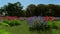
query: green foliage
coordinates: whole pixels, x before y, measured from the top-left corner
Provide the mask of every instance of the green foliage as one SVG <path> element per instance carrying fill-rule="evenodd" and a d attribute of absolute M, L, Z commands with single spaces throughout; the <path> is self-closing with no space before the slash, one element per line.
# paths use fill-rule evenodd
<path fill-rule="evenodd" d="M 17 16 L 21 17 L 19 16 L 23 17 L 28 16 L 26 17 L 35 16 L 47 16 L 45 15 L 52 16 L 58 16 L 59 18 L 60 10 L 60 5 L 50 4 L 47 5 L 43 4 L 39 4 L 36 6 L 35 4 L 31 4 L 27 6 L 26 10 L 22 10 L 23 8 L 23 7 L 20 2 L 15 2 L 17 3 L 8 3 L 8 4 L 3 6 L 2 8 L 1 6 L 0 12 L 1 10 L 0 14 L 4 16 L 8 16 L 6 15 L 10 16 Z M 5 15 L 3 15 L 3 11 L 5 14 Z"/>
<path fill-rule="evenodd" d="M 54 21 L 53 23 L 50 19 L 47 23 L 47 27 L 55 29 L 59 28 L 58 27 Z"/>
<path fill-rule="evenodd" d="M 38 34 L 37 31 L 33 31 L 35 32 L 31 31 L 33 32 L 29 31 L 29 26 L 27 25 L 27 21 L 19 21 L 22 25 L 11 27 L 0 27 L 0 29 L 3 29 L 9 31 L 13 34 Z M 48 32 L 42 31 L 41 30 L 39 34 L 60 34 L 60 28 L 59 29 L 55 30 L 57 29 L 53 29 L 49 31 L 48 29 Z M 54 21 L 55 25 L 56 24 L 59 28 L 60 26 L 60 21 Z M 2 33 L 2 32 L 1 31 L 1 33 Z M 3 32 L 3 34 L 4 34 L 4 33 Z"/>
<path fill-rule="evenodd" d="M 3 20 L 3 24 L 4 23 L 8 24 L 10 22 L 7 20 Z"/>
<path fill-rule="evenodd" d="M 47 26 L 51 28 L 53 27 L 53 22 L 49 20 L 47 23 Z"/>
<path fill-rule="evenodd" d="M 9 24 L 10 26 L 21 25 L 19 24 L 21 23 L 16 20 L 11 20 Z"/>
<path fill-rule="evenodd" d="M 22 16 L 22 8 L 24 7 L 22 7 L 20 2 L 15 2 L 17 3 L 8 3 L 8 5 L 4 5 L 2 10 L 2 7 L 1 9 L 2 13 L 1 11 L 2 14 L 4 11 L 5 15 L 4 16 L 8 15 L 9 16 Z"/>
<path fill-rule="evenodd" d="M 9 26 L 9 24 L 1 22 L 0 21 L 0 25 L 7 26 Z"/>
<path fill-rule="evenodd" d="M 19 20 L 4 20 L 2 24 L 7 24 L 5 25 L 9 24 L 7 25 L 12 26 L 20 25 L 20 24 Z"/>
<path fill-rule="evenodd" d="M 36 10 L 36 5 L 32 4 L 28 5 L 28 6 L 26 10 L 26 16 L 34 16 L 36 13 L 35 14 Z"/>
<path fill-rule="evenodd" d="M 0 30 L 0 34 L 13 34 L 9 32 L 4 30 Z"/>

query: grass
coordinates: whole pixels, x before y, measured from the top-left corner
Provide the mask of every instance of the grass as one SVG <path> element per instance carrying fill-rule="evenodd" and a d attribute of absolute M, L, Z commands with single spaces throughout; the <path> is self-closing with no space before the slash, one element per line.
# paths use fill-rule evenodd
<path fill-rule="evenodd" d="M 37 34 L 37 31 L 31 32 L 29 30 L 29 26 L 28 26 L 26 21 L 20 21 L 21 25 L 17 26 L 10 27 L 2 26 L 0 24 L 0 29 L 3 29 L 7 31 L 12 33 L 13 34 Z M 51 32 L 44 32 L 46 33 L 42 32 L 40 33 L 42 34 L 46 34 L 44 33 L 49 34 L 60 34 L 60 29 L 56 30 L 57 29 L 52 29 Z M 55 21 L 56 24 L 59 28 L 60 26 L 60 21 Z"/>

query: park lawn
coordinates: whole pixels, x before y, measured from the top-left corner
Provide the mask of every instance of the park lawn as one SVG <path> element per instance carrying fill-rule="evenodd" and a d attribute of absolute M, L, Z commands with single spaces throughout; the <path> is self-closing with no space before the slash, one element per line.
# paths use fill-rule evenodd
<path fill-rule="evenodd" d="M 37 31 L 31 32 L 29 31 L 29 27 L 27 23 L 27 21 L 23 20 L 25 21 L 20 21 L 21 25 L 17 26 L 8 27 L 4 26 L 1 26 L 0 24 L 0 29 L 3 29 L 7 31 L 12 33 L 13 34 L 37 34 Z M 55 29 L 50 30 L 53 32 L 46 32 L 46 33 L 47 34 L 52 34 L 50 33 L 55 34 L 60 34 L 60 29 L 57 30 Z M 59 28 L 60 26 L 60 21 L 55 21 L 56 24 Z M 45 34 L 44 32 L 40 32 L 43 34 Z"/>

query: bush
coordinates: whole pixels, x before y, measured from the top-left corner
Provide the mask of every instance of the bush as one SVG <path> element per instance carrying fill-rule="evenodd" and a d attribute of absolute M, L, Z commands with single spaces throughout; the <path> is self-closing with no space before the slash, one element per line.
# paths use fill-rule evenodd
<path fill-rule="evenodd" d="M 34 30 L 40 30 L 41 26 L 41 24 L 40 20 L 34 20 L 31 25 L 29 29 L 31 30 L 29 31 Z"/>
<path fill-rule="evenodd" d="M 9 26 L 9 24 L 1 22 L 0 21 L 0 25 L 7 26 Z"/>
<path fill-rule="evenodd" d="M 7 20 L 3 20 L 3 24 L 4 23 L 8 24 L 10 22 Z"/>
<path fill-rule="evenodd" d="M 3 23 L 10 25 L 8 26 L 13 26 L 20 25 L 20 22 L 17 20 L 4 20 Z"/>
<path fill-rule="evenodd" d="M 20 25 L 20 22 L 16 20 L 11 20 L 9 23 L 10 26 L 13 26 Z"/>
<path fill-rule="evenodd" d="M 41 31 L 39 30 L 46 31 L 50 29 L 57 29 L 58 28 L 54 22 L 54 21 L 49 20 L 49 21 L 46 22 L 46 21 L 42 23 L 41 21 L 37 19 L 38 20 L 33 21 L 29 29 L 31 30 L 29 31 L 34 30 L 36 30 Z"/>
<path fill-rule="evenodd" d="M 56 22 L 52 22 L 50 19 L 47 23 L 47 27 L 55 29 L 59 28 L 58 27 L 55 23 Z"/>

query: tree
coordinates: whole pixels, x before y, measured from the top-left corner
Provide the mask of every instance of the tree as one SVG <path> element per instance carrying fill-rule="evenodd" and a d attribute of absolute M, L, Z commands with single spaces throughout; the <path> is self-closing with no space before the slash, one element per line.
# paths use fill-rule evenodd
<path fill-rule="evenodd" d="M 52 12 L 50 14 L 50 16 L 57 16 L 58 13 L 57 13 L 59 9 L 58 5 L 50 4 L 48 4 L 48 8 L 52 10 L 47 11 L 50 12 L 48 11 Z M 49 13 L 48 12 L 48 14 L 49 14 Z"/>
<path fill-rule="evenodd" d="M 32 4 L 28 5 L 28 6 L 26 10 L 27 16 L 35 16 L 36 9 L 36 5 Z"/>
<path fill-rule="evenodd" d="M 60 5 L 50 4 L 47 5 L 43 4 L 39 4 L 36 6 L 35 4 L 31 4 L 27 6 L 26 10 L 23 10 L 23 7 L 20 2 L 15 2 L 17 3 L 8 3 L 8 5 L 4 5 L 3 7 L 0 7 L 0 15 L 6 14 L 3 16 L 17 16 L 22 17 L 29 16 L 27 17 L 34 16 L 51 16 L 60 17 L 59 14 L 60 16 Z"/>
<path fill-rule="evenodd" d="M 5 8 L 8 14 L 8 16 L 21 16 L 22 8 L 24 7 L 22 7 L 20 2 L 15 2 L 17 3 L 8 3 L 7 7 L 6 5 Z"/>
<path fill-rule="evenodd" d="M 38 4 L 37 7 L 37 16 L 45 16 L 47 9 L 48 11 L 47 5 L 42 4 Z"/>

